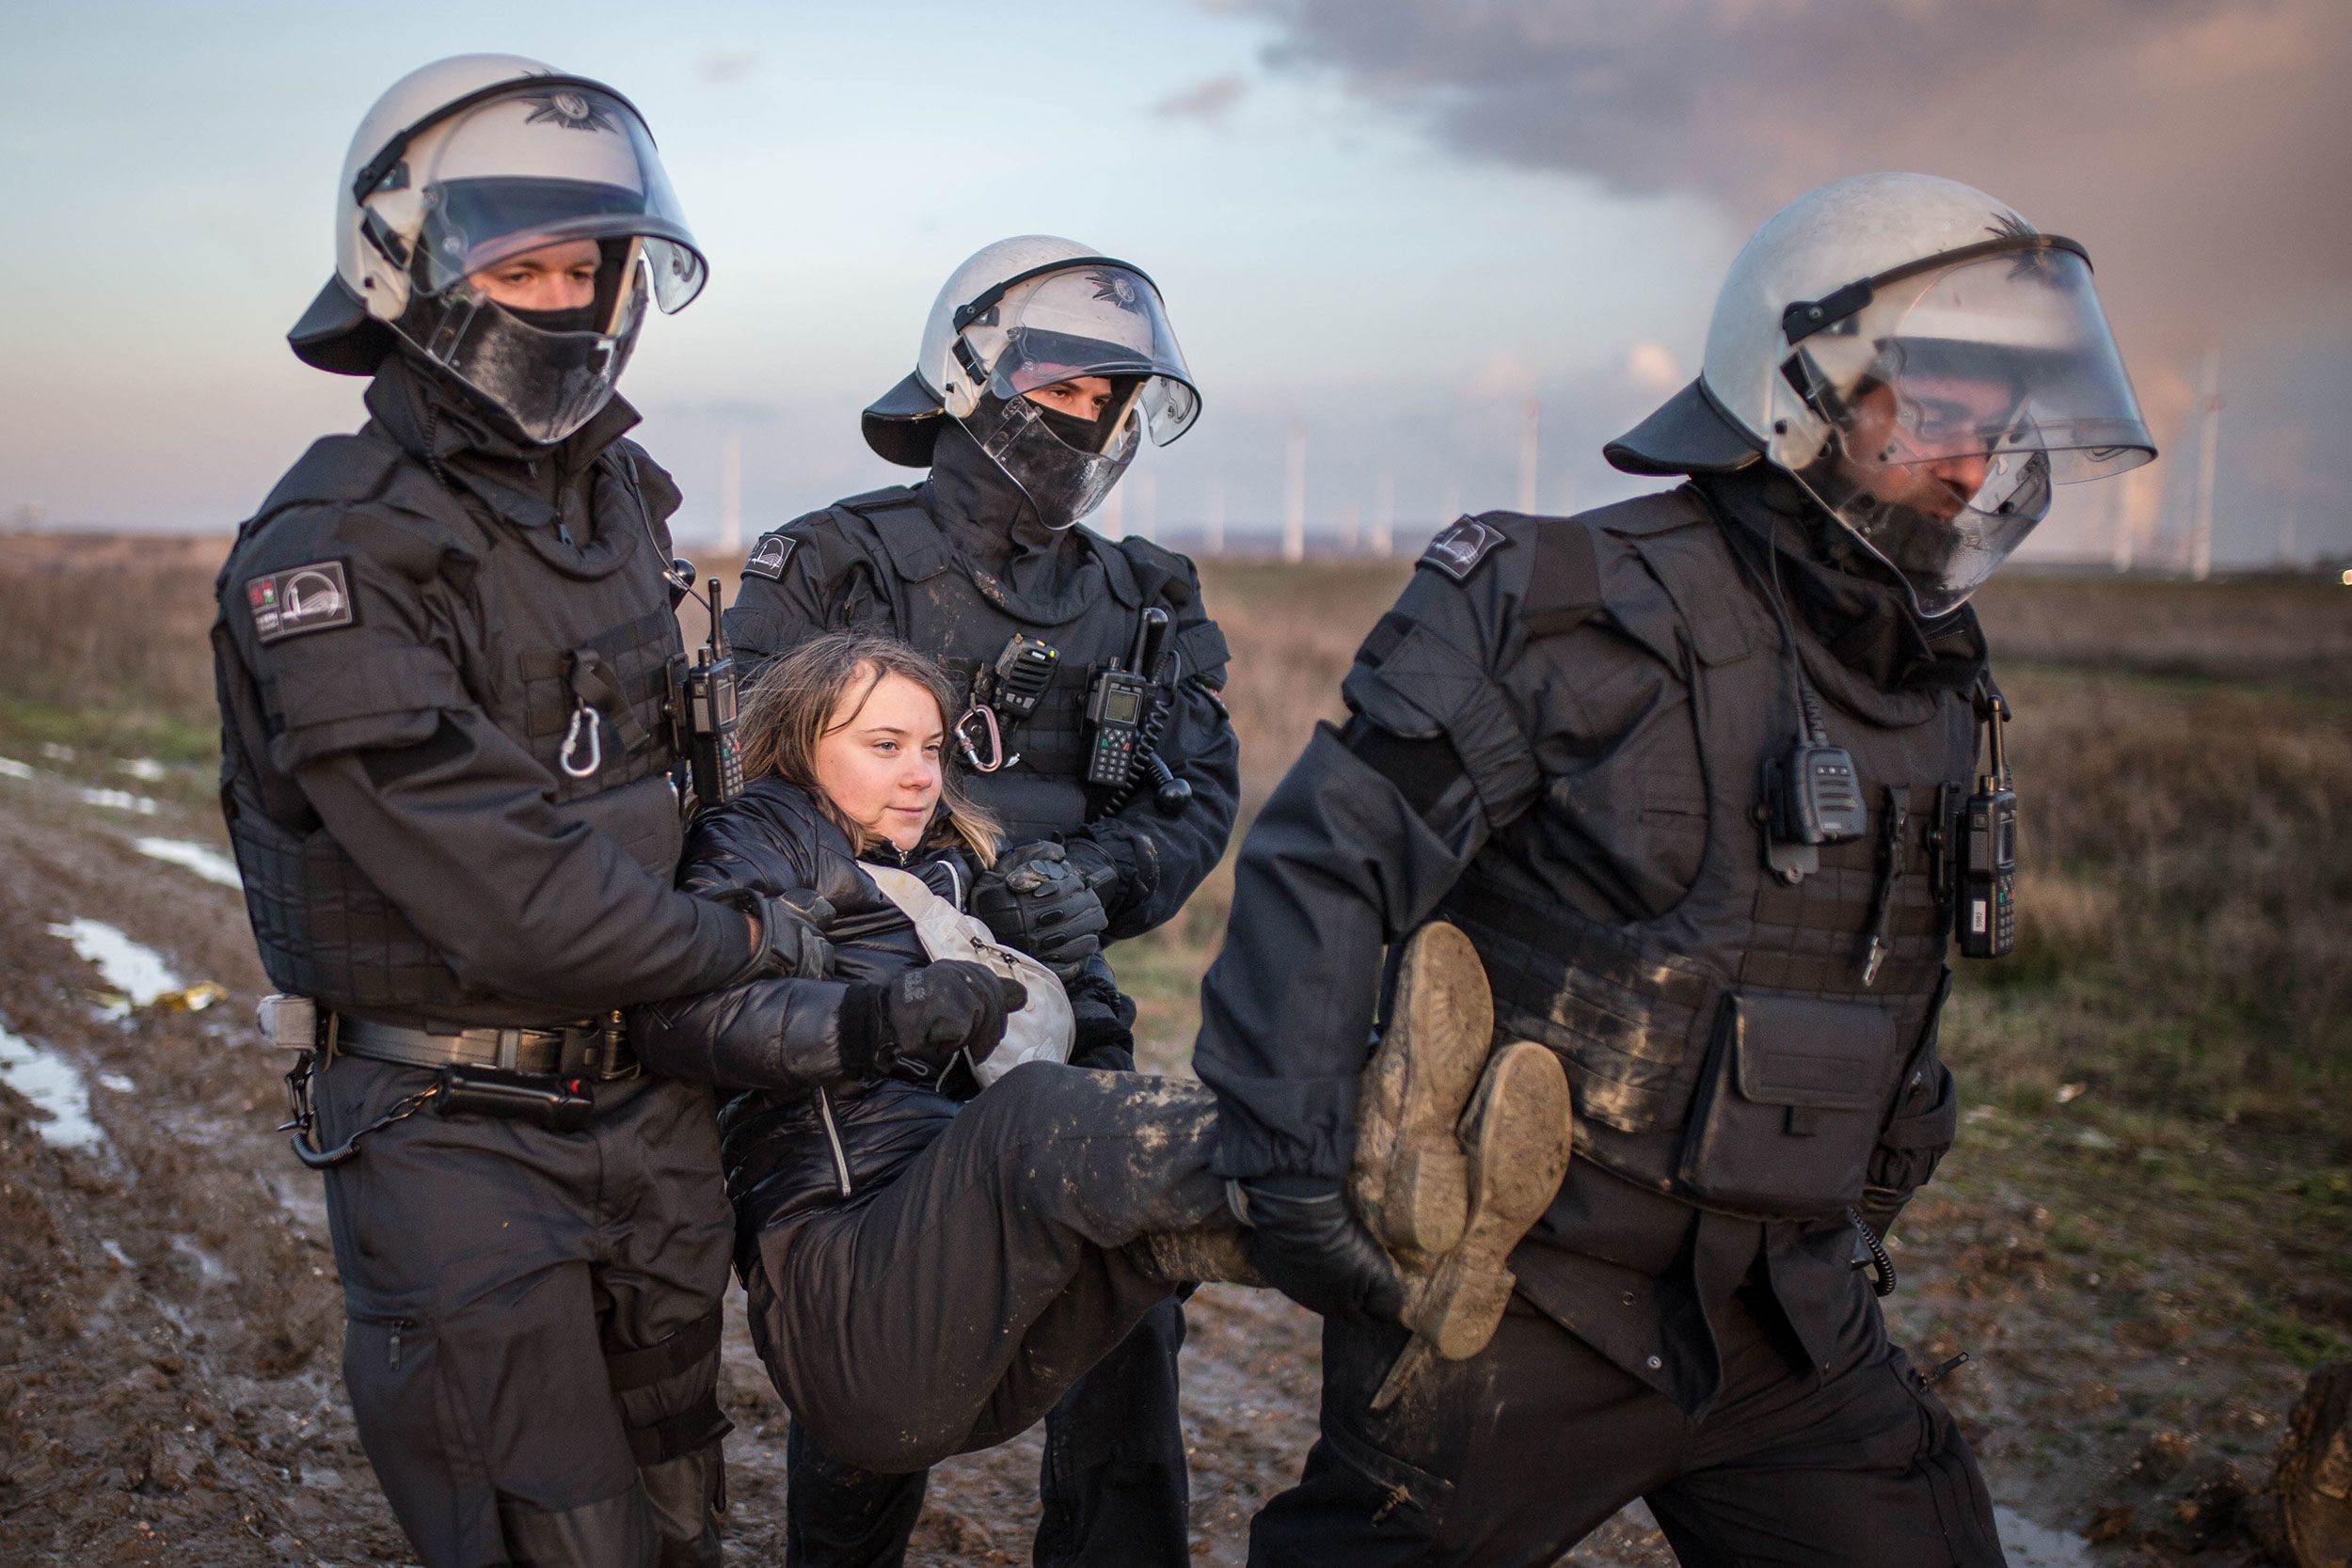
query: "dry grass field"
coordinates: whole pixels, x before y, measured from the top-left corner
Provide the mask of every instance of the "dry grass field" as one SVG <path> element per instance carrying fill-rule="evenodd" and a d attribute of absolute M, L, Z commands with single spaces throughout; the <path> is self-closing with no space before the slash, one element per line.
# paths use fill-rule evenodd
<path fill-rule="evenodd" d="M 2063 1532 L 2090 1531 L 2097 1562 L 2251 1562 L 2246 1494 L 2261 1486 L 2284 1413 L 2312 1366 L 2352 1354 L 2352 590 L 2290 579 L 2187 584 L 2016 576 L 1980 597 L 2016 720 L 2010 743 L 2023 805 L 2020 950 L 2002 965 L 1963 965 L 1947 1038 L 1971 1104 L 1961 1146 L 1897 1237 L 1906 1282 L 1889 1317 L 1923 1362 L 1968 1350 L 1975 1363 L 1947 1384 L 2006 1506 Z M 305 1217 L 302 1178 L 269 1136 L 272 1064 L 238 1040 L 255 974 L 233 891 L 199 885 L 125 848 L 141 832 L 223 844 L 211 806 L 210 584 L 223 541 L 0 536 L 0 753 L 20 768 L 0 784 L 0 1026 L 183 1098 L 165 1106 L 101 1096 L 113 1166 L 47 1147 L 20 1101 L 0 1091 L 0 1560 L 132 1561 L 204 1561 L 372 1560 L 397 1550 L 339 1403 L 330 1271 Z M 1218 563 L 1204 578 L 1237 656 L 1230 698 L 1245 742 L 1245 810 L 1261 802 L 1318 719 L 1336 716 L 1338 676 L 1410 568 L 1401 563 Z M 1248 1512 L 1292 1470 L 1311 1432 L 1314 1340 L 1302 1314 L 1216 1291 L 1197 1303 L 1187 1375 L 1200 1560 L 1235 1562 Z M 93 1022 L 77 962 L 48 925 L 95 912 L 233 992 L 222 1009 Z M 1220 871 L 1172 926 L 1114 956 L 1142 1005 L 1150 1057 L 1180 1069 L 1231 884 Z M 930 1562 L 1024 1561 L 1029 1447 L 943 1475 L 921 1539 Z M 737 1344 L 727 1383 L 741 1483 L 731 1557 L 767 1561 L 775 1542 L 774 1398 Z M 1634 1521 L 1575 1561 L 1661 1561 Z M 153 815 L 120 820 L 86 801 L 128 788 Z M 251 1241 L 237 1208 L 266 1188 L 270 1242 Z M 106 1543 L 87 1558 L 58 1544 L 87 1530 Z"/>

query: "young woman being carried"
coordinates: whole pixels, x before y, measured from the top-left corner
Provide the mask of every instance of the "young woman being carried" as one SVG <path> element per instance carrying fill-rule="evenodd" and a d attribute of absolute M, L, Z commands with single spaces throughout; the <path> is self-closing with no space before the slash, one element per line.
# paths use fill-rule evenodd
<path fill-rule="evenodd" d="M 950 910 L 997 848 L 992 823 L 962 800 L 942 759 L 954 692 L 937 665 L 888 638 L 836 632 L 803 643 L 766 672 L 745 704 L 740 731 L 750 785 L 739 800 L 695 818 L 678 883 L 702 895 L 792 901 L 818 925 L 833 947 L 825 974 L 755 982 L 636 1010 L 631 1037 L 650 1069 L 735 1090 L 722 1111 L 723 1149 L 755 1344 L 795 1418 L 832 1455 L 875 1471 L 906 1471 L 1017 1435 L 1181 1281 L 1251 1277 L 1225 1181 L 1214 1172 L 1215 1099 L 1197 1082 L 1063 1065 L 1058 1057 L 1127 1045 L 1111 990 L 1077 976 L 1063 1006 L 1051 972 L 1011 964 L 975 922 L 959 933 Z M 1435 1328 L 1509 1287 L 1500 1260 L 1542 1207 L 1521 1196 L 1531 1148 L 1565 1165 L 1566 1094 L 1555 1060 L 1534 1046 L 1490 1053 L 1484 984 L 1460 985 L 1455 932 L 1438 927 L 1410 944 L 1396 1015 L 1359 1108 L 1357 1205 L 1404 1262 L 1401 1273 L 1359 1226 L 1334 1226 L 1361 1248 L 1358 1311 Z M 1414 956 L 1435 941 L 1454 976 L 1415 1011 Z M 1026 1061 L 997 1077 L 991 1060 L 1009 1022 Z"/>

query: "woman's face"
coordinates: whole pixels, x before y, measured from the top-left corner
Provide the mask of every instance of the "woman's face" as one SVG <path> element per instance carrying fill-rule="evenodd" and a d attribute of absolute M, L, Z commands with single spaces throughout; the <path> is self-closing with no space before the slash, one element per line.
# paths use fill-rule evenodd
<path fill-rule="evenodd" d="M 814 762 L 818 789 L 851 821 L 906 852 L 918 847 L 942 791 L 943 717 L 930 693 L 914 682 L 893 673 L 871 686 L 870 667 L 851 681 L 845 711 L 835 711 L 817 744 Z"/>

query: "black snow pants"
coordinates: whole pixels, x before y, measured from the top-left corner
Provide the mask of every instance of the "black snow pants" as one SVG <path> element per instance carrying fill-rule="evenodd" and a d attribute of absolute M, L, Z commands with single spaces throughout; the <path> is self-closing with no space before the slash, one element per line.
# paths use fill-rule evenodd
<path fill-rule="evenodd" d="M 719 1444 L 728 1426 L 716 1405 L 720 1318 L 734 1228 L 721 1172 L 711 1090 L 649 1078 L 596 1086 L 596 1117 L 588 1132 L 557 1134 L 522 1121 L 418 1113 L 365 1137 L 355 1158 L 325 1173 L 329 1221 L 348 1316 L 343 1370 L 361 1441 L 400 1524 L 427 1568 L 476 1568 L 507 1562 L 623 1568 L 703 1568 L 720 1561 L 713 1513 L 723 1499 Z M 345 1055 L 327 1066 L 317 1085 L 321 1138 L 331 1145 L 433 1080 L 425 1070 Z"/>
<path fill-rule="evenodd" d="M 1515 1296 L 1493 1344 L 1473 1359 L 1426 1368 L 1400 1400 L 1377 1415 L 1368 1405 L 1406 1339 L 1403 1328 L 1358 1320 L 1325 1321 L 1322 1430 L 1298 1485 L 1272 1499 L 1252 1522 L 1251 1568 L 1502 1564 L 1546 1568 L 1632 1498 L 1645 1497 L 1685 1568 L 2000 1568 L 2003 1559 L 1980 1472 L 1951 1416 L 1886 1336 L 1874 1302 L 1855 1315 L 1840 1354 L 1822 1373 L 1788 1358 L 1745 1287 L 1711 1316 L 1725 1378 L 1719 1401 L 1695 1418 Z"/>
<path fill-rule="evenodd" d="M 945 1457 L 994 1446 L 1033 1425 L 1104 1356 L 1141 1353 L 1168 1399 L 1125 1414 L 1104 1402 L 1099 1431 L 1061 1429 L 1062 1454 L 1049 1433 L 1047 1465 L 1072 1477 L 1101 1469 L 1103 1513 L 1062 1527 L 1059 1547 L 1041 1529 L 1040 1550 L 1112 1551 L 1127 1503 L 1116 1495 L 1138 1434 L 1153 1445 L 1174 1431 L 1174 1336 L 1136 1336 L 1137 1324 L 1171 1307 L 1171 1282 L 1152 1266 L 1143 1236 L 1230 1224 L 1221 1181 L 1209 1170 L 1215 1099 L 1199 1084 L 1035 1063 L 1013 1070 L 957 1116 L 946 1132 L 869 1198 L 784 1222 L 759 1238 L 760 1265 L 746 1283 L 754 1339 L 794 1418 L 795 1474 L 818 1473 L 822 1502 L 803 1512 L 788 1498 L 795 1562 L 890 1562 L 896 1552 L 921 1504 L 919 1471 Z M 1121 1561 L 1154 1561 L 1152 1543 L 1129 1543 Z M 915 1485 L 881 1485 L 857 1471 L 915 1479 Z"/>

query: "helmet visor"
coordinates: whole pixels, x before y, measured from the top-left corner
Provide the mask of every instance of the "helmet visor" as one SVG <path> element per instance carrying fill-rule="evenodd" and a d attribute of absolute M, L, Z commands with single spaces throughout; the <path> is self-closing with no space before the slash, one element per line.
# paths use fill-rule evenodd
<path fill-rule="evenodd" d="M 1772 460 L 1803 482 L 1828 511 L 1902 578 L 1923 615 L 1957 609 L 2048 512 L 2052 486 L 2119 473 L 2151 460 L 2155 451 L 2099 305 L 2087 263 L 2068 249 L 2019 249 L 1881 284 L 1861 310 L 1795 342 L 1773 387 Z"/>
<path fill-rule="evenodd" d="M 707 271 L 644 123 L 630 106 L 612 95 L 572 84 L 535 87 L 527 82 L 471 107 L 419 142 L 369 198 L 371 205 L 411 188 L 422 211 L 413 271 L 423 293 L 437 293 L 466 277 L 527 252 L 575 240 L 641 239 L 654 300 L 665 313 L 680 309 L 701 291 Z"/>
<path fill-rule="evenodd" d="M 1200 400 L 1154 286 L 1140 274 L 1116 264 L 1090 262 L 1018 285 L 961 332 L 958 352 L 993 394 L 1005 400 L 1090 376 L 1113 382 L 1112 409 L 1119 422 L 1138 418 L 1157 445 L 1168 445 L 1188 429 L 1199 414 Z M 1105 430 L 1096 450 L 1107 451 L 1120 441 L 1117 427 Z"/>

